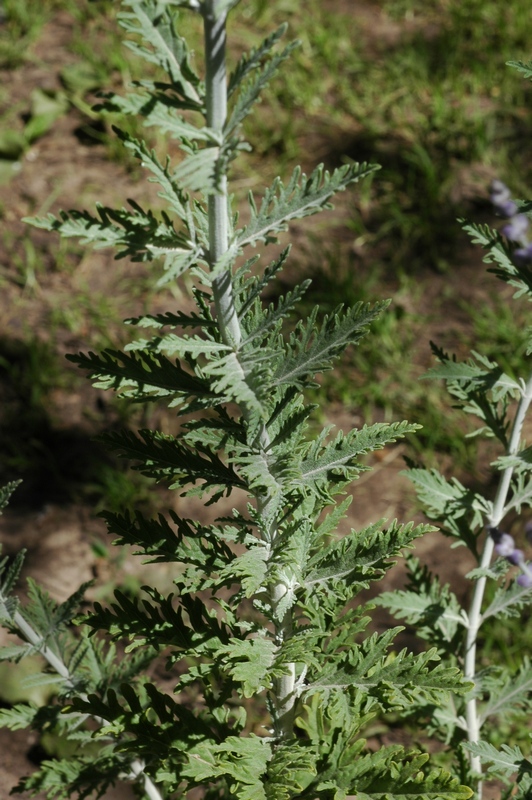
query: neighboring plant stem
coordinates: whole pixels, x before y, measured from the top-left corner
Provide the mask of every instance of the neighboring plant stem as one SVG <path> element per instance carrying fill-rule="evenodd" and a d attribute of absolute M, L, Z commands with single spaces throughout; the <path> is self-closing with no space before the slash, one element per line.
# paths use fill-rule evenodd
<path fill-rule="evenodd" d="M 74 687 L 74 677 L 62 659 L 57 656 L 44 642 L 42 638 L 18 610 L 13 614 L 12 622 L 19 632 L 41 655 L 58 675 L 65 679 L 65 684 L 72 688 Z M 144 771 L 145 766 L 143 761 L 135 758 L 130 765 L 131 772 L 135 779 L 140 779 L 149 800 L 164 800 L 156 785 Z M 77 695 L 82 699 L 87 700 L 86 694 L 81 693 Z M 99 724 L 106 724 L 105 720 L 99 719 Z"/>
<path fill-rule="evenodd" d="M 482 622 L 482 608 L 487 580 L 485 575 L 476 580 L 468 616 L 468 630 L 465 647 L 464 670 L 465 678 L 474 681 L 476 673 L 476 657 L 478 633 Z M 487 570 L 491 562 L 495 543 L 489 530 L 497 527 L 505 515 L 507 499 L 510 488 L 514 467 L 509 465 L 501 474 L 490 518 L 487 522 L 488 532 L 485 541 L 479 565 L 480 569 Z M 507 456 L 517 455 L 520 446 L 522 430 L 532 398 L 532 375 L 524 388 L 516 413 L 508 446 Z M 480 723 L 478 714 L 476 697 L 472 697 L 466 703 L 466 717 L 468 740 L 477 743 L 480 739 Z M 481 761 L 478 755 L 471 754 L 470 759 L 471 770 L 481 774 Z M 480 781 L 477 790 L 478 800 L 482 800 L 482 784 Z"/>

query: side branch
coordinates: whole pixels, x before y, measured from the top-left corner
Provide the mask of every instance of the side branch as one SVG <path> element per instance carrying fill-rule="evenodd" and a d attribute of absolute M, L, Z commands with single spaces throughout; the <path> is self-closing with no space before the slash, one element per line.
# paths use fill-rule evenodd
<path fill-rule="evenodd" d="M 474 681 L 476 672 L 476 653 L 478 633 L 481 623 L 481 611 L 485 593 L 487 579 L 484 575 L 476 581 L 468 616 L 469 624 L 465 646 L 464 669 L 465 678 Z M 532 375 L 528 381 L 518 406 L 506 455 L 515 455 L 519 450 L 522 431 L 527 412 L 532 401 Z M 504 514 L 514 468 L 511 466 L 502 471 L 493 505 L 492 513 L 486 525 L 490 528 L 497 528 Z M 480 722 L 476 698 L 472 698 L 466 704 L 466 717 L 468 736 L 468 740 L 474 744 L 480 740 Z M 479 566 L 483 570 L 489 567 L 493 555 L 494 543 L 493 537 L 488 533 L 484 545 Z M 481 773 L 481 762 L 479 756 L 471 755 L 470 764 L 473 772 Z M 478 797 L 482 798 L 482 785 L 478 786 Z"/>
<path fill-rule="evenodd" d="M 52 651 L 45 643 L 42 636 L 35 630 L 20 612 L 16 611 L 12 618 L 12 625 L 18 630 L 21 637 L 35 647 L 57 674 L 64 678 L 66 684 L 72 688 L 75 682 L 75 678 L 63 660 Z M 130 779 L 141 782 L 144 790 L 149 800 L 163 800 L 163 796 L 151 779 L 144 771 L 145 766 L 143 761 L 135 758 L 130 764 L 131 774 Z M 87 696 L 83 692 L 78 695 L 82 700 L 87 700 Z M 105 720 L 99 718 L 97 722 L 101 725 L 107 724 Z"/>

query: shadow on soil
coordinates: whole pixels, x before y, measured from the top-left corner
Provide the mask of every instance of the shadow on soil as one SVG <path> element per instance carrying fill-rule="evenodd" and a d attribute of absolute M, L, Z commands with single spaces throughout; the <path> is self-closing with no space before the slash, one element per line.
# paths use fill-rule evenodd
<path fill-rule="evenodd" d="M 65 419 L 53 419 L 50 413 L 50 392 L 61 382 L 65 383 L 65 373 L 50 347 L 35 339 L 27 343 L 16 339 L 2 338 L 0 344 L 0 483 L 4 484 L 11 480 L 22 479 L 23 483 L 13 496 L 10 506 L 37 509 L 48 503 L 60 504 L 72 501 L 86 485 L 93 482 L 102 464 L 109 464 L 109 459 L 99 444 L 93 440 L 93 431 L 85 430 Z M 68 392 L 69 387 L 65 385 L 63 389 Z"/>

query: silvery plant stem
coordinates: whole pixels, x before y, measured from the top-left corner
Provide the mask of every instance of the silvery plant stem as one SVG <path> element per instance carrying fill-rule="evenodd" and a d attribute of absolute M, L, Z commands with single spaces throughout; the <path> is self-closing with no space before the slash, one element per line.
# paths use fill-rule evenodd
<path fill-rule="evenodd" d="M 227 114 L 226 45 L 226 14 L 215 17 L 216 0 L 207 0 L 203 9 L 206 71 L 207 125 L 222 139 Z M 226 252 L 228 248 L 229 228 L 229 219 L 227 189 L 227 176 L 223 175 L 220 180 L 219 192 L 208 197 L 209 243 L 210 261 L 212 268 Z M 213 279 L 213 296 L 218 321 L 224 340 L 234 348 L 238 348 L 241 340 L 241 332 L 234 302 L 231 270 L 227 269 Z"/>
<path fill-rule="evenodd" d="M 64 678 L 69 688 L 73 688 L 73 678 L 64 662 L 47 646 L 43 643 L 43 638 L 36 632 L 19 611 L 13 614 L 13 623 L 21 635 L 23 639 L 35 647 L 57 674 Z"/>
<path fill-rule="evenodd" d="M 222 139 L 227 113 L 226 42 L 226 15 L 222 12 L 218 17 L 216 13 L 217 0 L 205 0 L 201 11 L 204 21 L 204 30 L 206 77 L 207 121 L 209 127 Z M 212 285 L 214 306 L 224 342 L 232 347 L 238 360 L 238 349 L 243 337 L 234 301 L 232 272 L 227 269 L 214 278 Z M 208 200 L 210 265 L 214 267 L 227 251 L 230 225 L 227 191 L 227 177 L 223 175 L 218 193 L 210 196 Z M 288 738 L 292 735 L 295 698 L 295 664 L 289 664 L 287 674 L 282 676 L 275 687 L 273 709 L 275 734 L 280 738 Z M 290 610 L 276 626 L 275 637 L 279 645 L 291 634 L 292 621 Z M 270 593 L 270 603 L 274 610 L 286 592 L 286 586 L 280 582 Z M 262 425 L 258 439 L 259 446 L 265 455 L 271 443 L 266 426 Z M 258 498 L 259 511 L 267 509 L 273 499 L 266 495 Z M 276 530 L 269 530 L 268 535 L 269 554 L 272 554 L 276 536 Z M 243 416 L 248 416 L 247 409 L 243 408 Z"/>
<path fill-rule="evenodd" d="M 487 580 L 486 576 L 476 580 L 468 616 L 468 630 L 465 650 L 464 669 L 465 677 L 474 682 L 476 671 L 476 650 L 478 633 L 482 620 L 482 608 Z M 532 375 L 524 388 L 516 413 L 506 456 L 515 455 L 519 452 L 522 431 L 527 412 L 532 401 Z M 494 501 L 491 516 L 487 521 L 487 528 L 497 528 L 505 513 L 514 467 L 509 467 L 502 471 Z M 478 742 L 480 738 L 480 723 L 476 698 L 472 698 L 466 704 L 466 719 L 469 742 Z M 479 564 L 480 569 L 487 569 L 491 563 L 494 547 L 493 538 L 488 532 Z M 479 756 L 471 755 L 470 762 L 471 768 L 477 773 L 481 773 L 481 762 Z M 477 790 L 478 800 L 482 800 L 482 785 L 480 782 Z"/>
<path fill-rule="evenodd" d="M 36 648 L 56 673 L 65 679 L 66 684 L 71 688 L 74 684 L 73 677 L 63 660 L 44 644 L 42 637 L 33 628 L 18 610 L 12 617 L 13 624 L 24 639 Z M 150 800 L 163 800 L 163 796 L 148 775 L 144 774 L 144 764 L 142 760 L 136 759 L 130 763 L 131 773 L 134 779 L 141 779 L 146 796 Z M 86 695 L 81 692 L 78 696 L 82 699 L 86 699 Z M 103 725 L 107 722 L 100 718 L 99 723 Z"/>

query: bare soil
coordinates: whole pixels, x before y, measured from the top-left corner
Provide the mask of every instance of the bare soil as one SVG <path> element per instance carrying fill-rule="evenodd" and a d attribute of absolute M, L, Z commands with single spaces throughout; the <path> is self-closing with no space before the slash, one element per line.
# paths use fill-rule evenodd
<path fill-rule="evenodd" d="M 104 458 L 91 438 L 104 428 L 120 423 L 119 414 L 97 390 L 72 377 L 72 367 L 65 364 L 66 381 L 61 377 L 39 397 L 32 396 L 32 386 L 39 377 L 39 353 L 61 356 L 100 345 L 106 301 L 113 301 L 107 336 L 117 342 L 124 334 L 115 321 L 142 311 L 146 300 L 135 288 L 146 283 L 146 267 L 113 260 L 112 253 L 74 249 L 60 264 L 61 252 L 54 236 L 23 225 L 21 218 L 59 208 L 92 207 L 95 200 L 120 205 L 125 197 L 139 198 L 146 195 L 146 183 L 133 178 L 124 165 L 109 160 L 105 147 L 82 133 L 88 121 L 74 108 L 27 151 L 14 178 L 0 188 L 3 224 L 10 236 L 0 237 L 0 365 L 6 361 L 10 369 L 0 369 L 0 431 L 13 455 L 19 439 L 21 451 L 28 448 L 28 437 L 40 435 L 41 458 L 34 469 L 25 467 L 25 480 L 0 522 L 0 541 L 8 556 L 22 547 L 28 548 L 25 575 L 34 577 L 58 599 L 65 599 L 81 582 L 95 577 L 99 586 L 136 577 L 143 568 L 131 558 L 110 561 L 99 556 L 91 545 L 98 538 L 106 539 L 105 529 L 80 487 L 87 478 L 87 462 Z M 354 500 L 345 528 L 360 527 L 381 517 L 400 520 L 419 519 L 409 482 L 402 475 L 404 446 L 400 445 L 374 457 L 374 469 L 354 485 Z M 45 28 L 26 65 L 1 75 L 7 112 L 11 103 L 27 108 L 32 88 L 59 89 L 59 71 L 71 58 L 64 46 L 71 34 L 72 19 L 60 12 Z M 0 800 L 6 800 L 11 788 L 44 754 L 33 734 L 0 731 Z M 418 552 L 429 566 L 455 585 L 471 566 L 465 559 L 458 561 L 441 535 L 435 532 L 419 543 Z M 458 310 L 446 308 L 443 289 L 448 277 L 432 274 L 424 290 L 424 302 L 441 310 L 441 316 L 434 318 L 425 340 L 455 331 L 457 335 L 465 322 Z M 356 6 L 360 24 L 367 34 L 391 41 L 402 33 L 371 5 L 348 2 L 350 11 Z M 464 250 L 459 274 L 466 297 L 483 302 L 482 269 L 477 251 Z M 356 409 L 333 407 L 325 409 L 326 418 L 343 428 L 363 423 Z M 308 224 L 300 223 L 295 230 L 295 262 L 303 261 Z M 167 292 L 151 299 L 150 309 L 173 308 L 184 299 Z M 330 147 L 335 135 L 330 131 L 330 141 L 309 131 L 318 154 Z M 39 269 L 34 276 L 24 266 L 32 252 L 39 257 Z M 388 575 L 382 588 L 387 589 L 401 581 L 401 569 Z M 104 796 L 116 800 L 133 796 L 126 786 Z M 334 224 L 348 213 L 342 197 Z M 92 301 L 94 309 L 77 307 L 81 296 Z M 420 362 L 428 363 L 428 346 L 420 348 Z M 55 321 L 70 316 L 76 321 L 69 326 Z M 186 514 L 203 513 L 189 504 Z M 14 476 L 0 469 L 1 477 L 7 480 Z M 170 581 L 171 575 L 161 574 L 161 581 Z M 347 231 L 340 234 L 350 247 Z M 383 616 L 377 624 L 389 624 Z"/>

